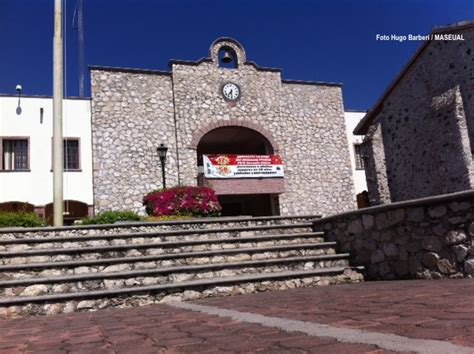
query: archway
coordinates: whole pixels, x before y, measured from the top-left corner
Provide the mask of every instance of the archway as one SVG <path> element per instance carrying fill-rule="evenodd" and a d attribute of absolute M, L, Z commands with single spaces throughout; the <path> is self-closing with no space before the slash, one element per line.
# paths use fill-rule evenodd
<path fill-rule="evenodd" d="M 76 219 L 78 220 L 88 216 L 88 205 L 82 202 L 73 200 L 64 200 L 64 225 L 72 225 Z M 49 225 L 53 225 L 53 203 L 50 203 L 45 206 L 45 218 Z"/>
<path fill-rule="evenodd" d="M 275 183 L 263 178 L 212 179 L 204 177 L 203 168 L 203 155 L 221 154 L 236 155 L 272 155 L 275 151 L 269 139 L 256 130 L 239 126 L 224 126 L 212 130 L 202 136 L 197 146 L 197 158 L 199 169 L 198 184 L 209 186 L 215 189 L 220 203 L 223 208 L 222 215 L 227 216 L 245 215 L 260 216 L 279 215 L 278 193 L 282 192 L 274 187 Z"/>
<path fill-rule="evenodd" d="M 258 132 L 250 128 L 234 126 L 227 126 L 214 129 L 209 132 L 202 137 L 197 147 L 198 165 L 202 167 L 202 154 L 234 154 L 245 155 L 249 154 L 260 155 L 266 155 L 275 153 L 273 147 L 265 136 Z"/>

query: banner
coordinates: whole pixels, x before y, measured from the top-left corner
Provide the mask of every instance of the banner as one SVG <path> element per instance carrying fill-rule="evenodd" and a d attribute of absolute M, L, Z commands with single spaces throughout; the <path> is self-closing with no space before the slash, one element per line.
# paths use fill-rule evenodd
<path fill-rule="evenodd" d="M 279 177 L 284 177 L 283 163 L 281 157 L 277 155 L 237 155 L 217 154 L 215 155 L 203 155 L 204 172 L 205 178 L 256 178 Z"/>

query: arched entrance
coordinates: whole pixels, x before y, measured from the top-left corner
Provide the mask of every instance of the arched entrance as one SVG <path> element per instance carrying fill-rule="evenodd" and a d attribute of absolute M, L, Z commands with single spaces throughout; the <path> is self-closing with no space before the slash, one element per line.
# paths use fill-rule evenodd
<path fill-rule="evenodd" d="M 212 130 L 203 136 L 200 141 L 197 148 L 198 158 L 198 164 L 202 165 L 202 154 L 240 154 L 242 155 L 249 154 L 261 155 L 273 154 L 274 150 L 268 139 L 258 132 L 252 129 L 244 127 L 227 126 Z"/>
<path fill-rule="evenodd" d="M 73 200 L 64 200 L 64 225 L 72 225 L 76 219 L 78 220 L 88 216 L 88 205 L 82 202 Z M 53 225 L 53 203 L 50 203 L 45 206 L 45 218 L 49 225 Z"/>
<path fill-rule="evenodd" d="M 234 178 L 230 179 L 208 178 L 204 177 L 203 168 L 203 155 L 225 154 L 230 155 L 271 155 L 275 153 L 274 147 L 264 135 L 257 131 L 246 127 L 236 126 L 224 126 L 210 131 L 201 138 L 197 146 L 197 158 L 199 169 L 198 184 L 208 186 L 214 189 L 223 208 L 222 212 L 223 216 L 249 215 L 260 216 L 279 215 L 278 194 L 283 192 L 283 178 Z"/>

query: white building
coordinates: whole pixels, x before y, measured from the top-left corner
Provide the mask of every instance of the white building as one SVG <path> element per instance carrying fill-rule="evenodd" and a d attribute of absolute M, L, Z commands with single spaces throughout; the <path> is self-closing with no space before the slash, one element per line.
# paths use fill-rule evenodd
<path fill-rule="evenodd" d="M 363 140 L 363 136 L 358 136 L 353 134 L 353 131 L 359 122 L 365 115 L 366 111 L 345 110 L 345 116 L 346 132 L 348 139 L 351 163 L 353 174 L 354 185 L 356 194 L 360 194 L 364 191 L 367 191 L 367 186 L 365 173 L 364 166 L 364 160 L 360 150 L 360 146 Z"/>
<path fill-rule="evenodd" d="M 53 127 L 52 98 L 45 96 L 26 96 L 0 95 L 0 210 L 16 210 L 20 209 L 33 210 L 48 219 L 52 213 L 53 189 L 52 156 L 52 137 Z M 65 220 L 86 216 L 93 211 L 92 178 L 91 112 L 89 99 L 65 99 L 63 105 L 63 135 L 65 139 L 65 169 L 64 178 Z"/>

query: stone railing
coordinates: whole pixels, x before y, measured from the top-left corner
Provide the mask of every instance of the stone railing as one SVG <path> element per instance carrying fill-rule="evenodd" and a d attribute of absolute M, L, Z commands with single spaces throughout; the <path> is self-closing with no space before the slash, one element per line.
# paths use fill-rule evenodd
<path fill-rule="evenodd" d="M 461 192 L 367 208 L 331 216 L 314 221 L 315 231 L 325 231 L 329 241 L 337 241 L 339 250 L 351 254 L 352 265 L 365 266 L 368 279 L 396 279 L 419 278 L 472 277 L 474 272 L 474 191 Z"/>

